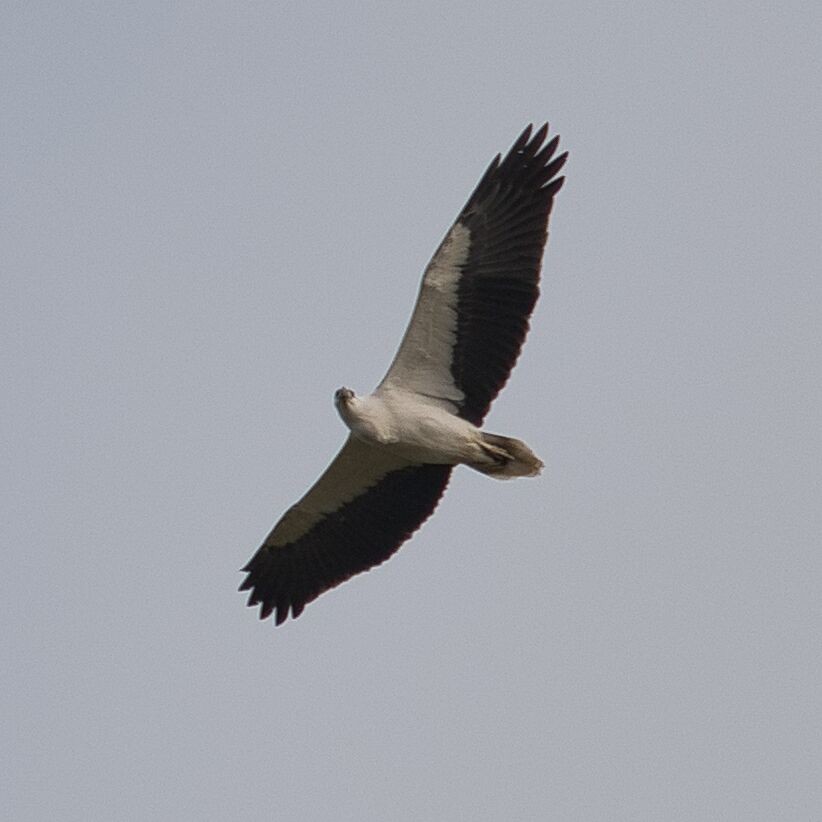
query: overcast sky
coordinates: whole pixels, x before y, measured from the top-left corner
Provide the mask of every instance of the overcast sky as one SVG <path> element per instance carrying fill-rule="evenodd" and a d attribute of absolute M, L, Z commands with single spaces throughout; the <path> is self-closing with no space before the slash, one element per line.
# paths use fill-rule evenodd
<path fill-rule="evenodd" d="M 820 362 L 819 13 L 807 2 L 585 3 L 6 3 L 0 26 L 0 226 L 2 417 L 0 816 L 12 820 L 423 820 L 811 820 L 822 808 Z M 502 483 L 459 468 L 435 516 L 390 562 L 328 593 L 280 629 L 245 607 L 238 572 L 276 520 L 325 467 L 346 434 L 331 401 L 340 384 L 369 392 L 388 366 L 411 310 L 423 267 L 494 153 L 505 150 L 528 122 L 548 119 L 571 154 L 554 212 L 540 300 L 519 366 L 486 423 L 491 431 L 523 437 L 548 464 L 541 479 Z"/>

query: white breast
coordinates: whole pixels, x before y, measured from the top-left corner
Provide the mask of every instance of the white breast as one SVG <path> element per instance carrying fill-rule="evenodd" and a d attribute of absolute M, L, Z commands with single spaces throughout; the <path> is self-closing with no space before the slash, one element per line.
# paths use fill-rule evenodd
<path fill-rule="evenodd" d="M 354 435 L 369 442 L 390 447 L 394 451 L 415 462 L 446 464 L 455 464 L 474 454 L 476 443 L 480 436 L 479 429 L 444 408 L 443 403 L 429 400 L 413 393 L 383 388 L 379 393 L 355 398 L 341 414 Z"/>

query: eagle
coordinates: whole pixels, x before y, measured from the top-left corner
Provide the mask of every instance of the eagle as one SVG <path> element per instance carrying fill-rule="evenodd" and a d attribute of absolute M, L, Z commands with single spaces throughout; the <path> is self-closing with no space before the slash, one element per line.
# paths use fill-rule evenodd
<path fill-rule="evenodd" d="M 565 180 L 558 174 L 567 160 L 567 152 L 557 155 L 558 135 L 547 141 L 548 123 L 534 132 L 529 124 L 505 156 L 496 155 L 425 269 L 415 308 L 396 355 L 381 383 L 371 394 L 360 396 L 344 386 L 336 391 L 333 403 L 350 433 L 339 452 L 315 484 L 282 516 L 242 571 L 247 574 L 239 590 L 250 591 L 248 606 L 259 606 L 261 620 L 274 613 L 276 625 L 300 615 L 309 602 L 355 575 L 388 560 L 434 512 L 455 466 L 462 464 L 496 479 L 538 475 L 544 465 L 523 441 L 481 430 L 482 422 L 518 358 L 538 295 L 541 265 L 554 198 Z"/>

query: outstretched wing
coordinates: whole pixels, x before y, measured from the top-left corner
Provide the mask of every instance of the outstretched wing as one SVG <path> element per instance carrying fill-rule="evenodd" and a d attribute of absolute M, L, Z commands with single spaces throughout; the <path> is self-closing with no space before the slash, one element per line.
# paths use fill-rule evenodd
<path fill-rule="evenodd" d="M 307 603 L 356 574 L 381 563 L 393 555 L 433 512 L 448 482 L 452 466 L 414 464 L 403 461 L 381 449 L 350 436 L 324 473 L 306 495 L 287 511 L 243 570 L 247 575 L 239 590 L 250 590 L 248 606 L 261 605 L 260 618 L 264 619 L 276 610 L 276 624 L 281 624 L 289 616 L 298 617 Z"/>
<path fill-rule="evenodd" d="M 416 306 L 396 357 L 379 388 L 410 390 L 448 403 L 458 415 L 479 426 L 494 399 L 509 377 L 529 328 L 528 320 L 539 294 L 539 274 L 553 199 L 565 180 L 557 175 L 567 159 L 567 152 L 555 157 L 559 137 L 545 143 L 548 131 L 547 123 L 531 137 L 532 126 L 527 127 L 503 160 L 496 156 L 426 268 Z"/>

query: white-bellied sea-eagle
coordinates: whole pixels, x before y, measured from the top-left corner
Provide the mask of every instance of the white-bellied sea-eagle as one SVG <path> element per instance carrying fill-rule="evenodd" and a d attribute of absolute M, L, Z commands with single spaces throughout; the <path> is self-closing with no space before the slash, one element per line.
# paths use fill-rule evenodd
<path fill-rule="evenodd" d="M 345 580 L 390 558 L 435 510 L 455 465 L 464 464 L 497 479 L 538 475 L 543 464 L 522 441 L 480 430 L 490 405 L 507 380 L 519 354 L 539 291 L 539 276 L 552 204 L 565 178 L 557 176 L 568 154 L 556 155 L 558 136 L 547 142 L 548 124 L 534 132 L 528 126 L 504 158 L 495 157 L 425 270 L 417 302 L 403 340 L 385 377 L 373 393 L 359 397 L 346 387 L 335 391 L 335 406 L 350 432 L 341 450 L 311 489 L 284 514 L 243 570 L 247 575 L 239 590 L 250 590 L 249 606 L 261 605 L 260 619 L 275 612 L 276 624 L 300 615 L 307 603 Z"/>

